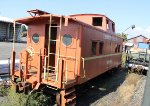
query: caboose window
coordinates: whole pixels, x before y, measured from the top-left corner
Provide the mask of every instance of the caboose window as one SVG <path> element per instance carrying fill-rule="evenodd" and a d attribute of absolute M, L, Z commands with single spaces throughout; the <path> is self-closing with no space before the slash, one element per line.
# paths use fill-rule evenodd
<path fill-rule="evenodd" d="M 104 43 L 103 42 L 99 42 L 99 54 L 102 54 L 103 52 L 103 47 Z"/>
<path fill-rule="evenodd" d="M 68 34 L 66 34 L 64 35 L 62 40 L 64 45 L 67 46 L 71 45 L 72 41 L 72 36 Z"/>
<path fill-rule="evenodd" d="M 115 25 L 116 24 L 112 23 L 112 29 L 114 33 L 115 31 Z"/>
<path fill-rule="evenodd" d="M 92 55 L 96 55 L 96 51 L 97 43 L 98 42 L 92 41 L 92 46 L 91 51 L 92 49 Z"/>
<path fill-rule="evenodd" d="M 109 20 L 107 20 L 107 25 L 106 26 L 108 30 L 109 28 Z"/>
<path fill-rule="evenodd" d="M 117 53 L 118 46 L 119 45 L 115 44 L 115 53 Z"/>
<path fill-rule="evenodd" d="M 39 41 L 39 36 L 36 32 L 32 37 L 32 41 L 35 43 L 38 43 Z"/>
<path fill-rule="evenodd" d="M 93 26 L 102 26 L 102 17 L 93 17 L 93 24 L 92 22 Z"/>
<path fill-rule="evenodd" d="M 120 52 L 120 45 L 118 45 L 118 52 Z"/>

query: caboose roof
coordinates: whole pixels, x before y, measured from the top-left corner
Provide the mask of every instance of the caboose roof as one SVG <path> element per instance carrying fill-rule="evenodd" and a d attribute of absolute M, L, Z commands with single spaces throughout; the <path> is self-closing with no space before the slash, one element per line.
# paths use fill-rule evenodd
<path fill-rule="evenodd" d="M 45 19 L 49 19 L 50 15 L 50 13 L 48 14 L 49 13 L 41 15 L 27 17 L 25 18 L 16 19 L 15 21 L 23 24 L 28 24 L 33 21 L 38 20 L 38 21 L 41 20 Z M 75 14 L 67 16 L 69 19 L 73 19 L 74 21 L 77 21 L 75 20 L 74 19 L 76 16 L 101 16 L 106 17 L 110 20 L 108 17 L 102 14 Z M 59 18 L 62 16 L 54 14 L 53 14 L 51 15 L 55 18 Z M 113 22 L 112 19 L 111 21 Z M 64 15 L 63 17 L 65 17 Z M 78 22 L 79 22 L 79 21 L 78 20 Z"/>
<path fill-rule="evenodd" d="M 98 17 L 105 17 L 110 20 L 114 23 L 112 20 L 105 15 L 101 14 L 93 14 L 89 13 L 91 14 L 73 14 L 69 16 L 71 17 L 75 17 L 82 16 L 86 16 L 89 17 L 87 16 Z"/>
<path fill-rule="evenodd" d="M 17 19 L 14 21 L 24 24 L 29 24 L 29 23 L 37 20 L 38 21 L 45 19 L 49 20 L 48 19 L 50 18 L 50 14 L 45 14 L 43 15 L 31 16 L 29 17 Z M 58 19 L 62 16 L 59 15 L 53 14 L 51 15 L 55 18 L 59 18 Z"/>
<path fill-rule="evenodd" d="M 102 14 L 71 14 L 73 15 L 69 15 L 72 16 L 106 16 Z"/>
<path fill-rule="evenodd" d="M 60 17 L 67 18 L 70 20 L 74 21 L 78 23 L 86 26 L 91 27 L 97 30 L 101 30 L 103 32 L 107 32 L 103 30 L 96 27 L 93 27 L 93 26 L 83 22 L 74 18 L 77 16 L 85 15 L 83 16 L 87 15 L 85 16 L 102 16 L 107 17 L 105 15 L 99 14 L 76 14 L 68 16 L 65 16 L 53 14 L 42 11 L 36 10 L 38 9 L 29 11 L 27 11 L 35 14 L 35 16 L 30 15 L 32 16 L 29 17 L 17 19 L 15 21 L 20 23 L 28 25 L 29 24 L 36 21 L 37 19 L 37 22 L 44 20 L 49 20 L 50 18 L 50 14 L 54 17 L 52 18 L 58 19 L 59 21 Z M 40 12 L 41 14 L 38 13 Z M 108 17 L 107 18 L 110 20 Z"/>

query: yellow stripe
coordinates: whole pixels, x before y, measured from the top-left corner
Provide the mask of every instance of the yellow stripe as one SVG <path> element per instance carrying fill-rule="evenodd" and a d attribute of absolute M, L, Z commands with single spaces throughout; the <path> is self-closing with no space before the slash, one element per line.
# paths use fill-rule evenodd
<path fill-rule="evenodd" d="M 84 61 L 96 59 L 105 58 L 106 57 L 118 55 L 123 54 L 121 53 L 117 53 L 113 54 L 109 54 L 100 56 L 86 57 L 84 59 Z"/>

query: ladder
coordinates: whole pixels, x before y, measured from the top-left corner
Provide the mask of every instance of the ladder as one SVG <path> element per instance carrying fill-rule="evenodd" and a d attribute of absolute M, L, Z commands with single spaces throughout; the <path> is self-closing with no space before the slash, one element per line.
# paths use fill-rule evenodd
<path fill-rule="evenodd" d="M 49 24 L 49 33 L 48 48 L 48 56 L 45 56 L 44 65 L 44 79 L 46 80 L 47 79 L 48 81 L 48 77 L 46 79 L 46 76 L 48 76 L 51 74 L 50 78 L 51 77 L 53 77 L 53 79 L 49 79 L 55 82 L 58 82 L 58 67 L 60 56 L 60 45 L 61 37 L 62 23 L 62 16 L 60 16 L 60 19 L 59 26 L 55 25 L 57 26 L 52 26 L 52 16 L 53 18 L 52 14 L 50 14 L 50 18 L 49 21 L 50 19 Z M 59 28 L 59 31 L 56 31 L 60 33 L 56 35 L 60 36 L 59 37 L 59 40 L 56 40 L 57 38 L 55 40 L 51 39 L 51 34 L 52 36 L 51 29 L 52 27 Z M 53 53 L 52 53 L 50 49 L 51 47 L 51 42 L 59 42 L 58 47 L 58 54 L 55 53 L 57 52 Z M 49 63 L 50 65 L 50 61 L 51 55 L 55 55 L 56 56 L 57 54 L 57 64 L 54 66 L 50 66 Z M 48 63 L 47 61 L 48 59 Z"/>

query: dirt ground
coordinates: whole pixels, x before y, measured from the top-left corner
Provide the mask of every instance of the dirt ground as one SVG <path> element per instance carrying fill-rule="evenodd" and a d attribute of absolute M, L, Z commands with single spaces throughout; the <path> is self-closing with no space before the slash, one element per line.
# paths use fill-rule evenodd
<path fill-rule="evenodd" d="M 106 73 L 100 76 L 94 80 L 89 84 L 91 84 L 88 90 L 84 92 L 82 96 L 77 99 L 77 106 L 141 106 L 144 90 L 146 80 L 146 76 L 142 75 L 134 74 L 135 73 L 127 74 L 129 73 L 125 70 L 120 70 L 122 71 L 118 71 L 111 73 Z"/>

